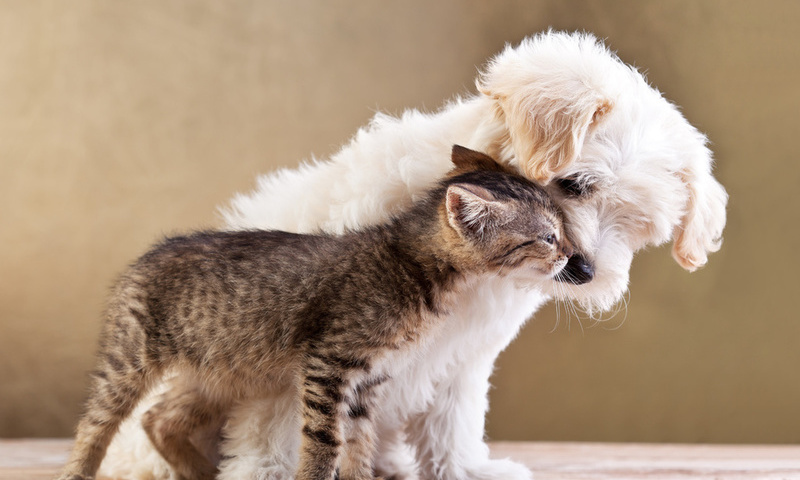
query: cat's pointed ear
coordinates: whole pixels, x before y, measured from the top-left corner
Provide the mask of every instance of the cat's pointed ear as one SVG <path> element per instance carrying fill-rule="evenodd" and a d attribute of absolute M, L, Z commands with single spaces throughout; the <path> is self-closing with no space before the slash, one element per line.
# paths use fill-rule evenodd
<path fill-rule="evenodd" d="M 448 186 L 446 194 L 446 206 L 449 224 L 463 236 L 481 236 L 483 232 L 493 225 L 500 222 L 507 214 L 507 206 L 502 202 L 498 201 L 490 191 L 482 187 L 475 185 L 459 183 Z"/>
<path fill-rule="evenodd" d="M 491 157 L 483 153 L 455 144 L 452 148 L 451 159 L 455 168 L 453 171 L 454 174 L 463 173 L 468 171 L 487 170 L 504 171 L 504 168 Z"/>

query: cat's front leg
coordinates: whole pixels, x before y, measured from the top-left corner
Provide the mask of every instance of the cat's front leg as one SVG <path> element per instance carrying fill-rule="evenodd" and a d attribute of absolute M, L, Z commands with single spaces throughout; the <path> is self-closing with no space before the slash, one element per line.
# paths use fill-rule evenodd
<path fill-rule="evenodd" d="M 374 477 L 374 467 L 373 460 L 376 451 L 377 437 L 374 418 L 377 413 L 375 409 L 375 400 L 378 395 L 378 391 L 388 378 L 382 375 L 362 379 L 354 382 L 354 386 L 348 394 L 346 400 L 346 444 L 339 470 L 339 479 L 344 480 L 377 480 L 381 477 Z"/>
<path fill-rule="evenodd" d="M 493 367 L 495 355 L 484 355 L 462 364 L 444 381 L 438 385 L 433 403 L 427 411 L 412 422 L 409 431 L 409 441 L 416 445 L 422 478 L 449 480 L 531 480 L 532 474 L 525 466 L 507 459 L 489 459 L 489 447 L 484 440 L 485 415 L 488 409 L 489 378 Z"/>
<path fill-rule="evenodd" d="M 332 480 L 335 475 L 340 449 L 343 444 L 342 429 L 340 414 L 345 381 L 338 373 L 318 369 L 307 369 L 302 381 L 301 399 L 302 403 L 303 422 L 299 461 L 295 480 Z"/>

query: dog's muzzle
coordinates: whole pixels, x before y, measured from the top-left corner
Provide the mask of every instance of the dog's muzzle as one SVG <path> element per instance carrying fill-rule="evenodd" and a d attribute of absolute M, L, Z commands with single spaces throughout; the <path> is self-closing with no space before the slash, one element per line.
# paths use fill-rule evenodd
<path fill-rule="evenodd" d="M 594 278 L 595 271 L 594 267 L 586 258 L 579 254 L 573 254 L 569 259 L 566 266 L 564 268 L 556 277 L 557 281 L 579 285 L 590 282 Z"/>

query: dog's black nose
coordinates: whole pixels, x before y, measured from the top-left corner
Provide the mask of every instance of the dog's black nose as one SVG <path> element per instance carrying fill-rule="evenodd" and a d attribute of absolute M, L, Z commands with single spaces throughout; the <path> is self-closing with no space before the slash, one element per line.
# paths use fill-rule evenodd
<path fill-rule="evenodd" d="M 558 280 L 564 282 L 579 285 L 590 282 L 593 278 L 595 273 L 594 266 L 583 256 L 576 253 L 571 256 L 568 261 L 567 264 L 557 277 Z"/>

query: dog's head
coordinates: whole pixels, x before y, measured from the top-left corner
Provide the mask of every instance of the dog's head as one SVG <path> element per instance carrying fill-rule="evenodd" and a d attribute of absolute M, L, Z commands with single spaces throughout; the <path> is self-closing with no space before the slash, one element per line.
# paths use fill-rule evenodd
<path fill-rule="evenodd" d="M 708 253 L 719 249 L 725 220 L 726 190 L 711 176 L 712 159 L 705 136 L 688 123 L 678 110 L 645 81 L 641 73 L 623 63 L 591 35 L 549 32 L 525 40 L 517 47 L 508 47 L 491 62 L 478 80 L 479 91 L 493 102 L 496 123 L 503 125 L 502 134 L 495 135 L 488 153 L 513 165 L 529 177 L 545 185 L 565 212 L 568 234 L 577 250 L 566 270 L 575 288 L 558 289 L 590 309 L 606 309 L 618 300 L 627 288 L 628 274 L 634 251 L 673 240 L 673 257 L 685 269 L 693 271 L 706 263 Z"/>

